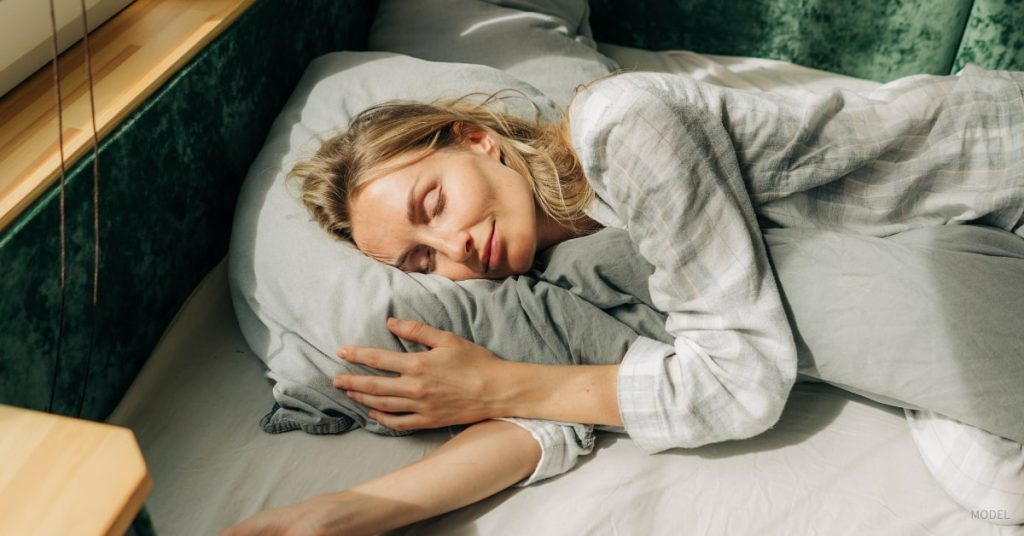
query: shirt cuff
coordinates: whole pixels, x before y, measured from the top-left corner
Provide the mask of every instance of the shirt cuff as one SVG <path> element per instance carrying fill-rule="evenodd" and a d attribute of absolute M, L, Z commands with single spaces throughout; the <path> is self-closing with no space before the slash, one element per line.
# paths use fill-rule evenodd
<path fill-rule="evenodd" d="M 629 347 L 619 367 L 617 382 L 617 392 L 620 415 L 626 432 L 638 447 L 646 453 L 654 453 L 676 446 L 666 442 L 665 432 L 668 427 L 663 404 L 659 399 L 659 390 L 652 385 L 651 378 L 664 376 L 664 360 L 675 353 L 674 347 L 665 343 L 645 337 L 639 336 Z"/>
<path fill-rule="evenodd" d="M 515 487 L 524 487 L 545 479 L 564 473 L 574 466 L 579 456 L 588 454 L 593 450 L 594 442 L 593 426 L 589 425 L 567 423 L 546 420 L 514 418 L 510 417 L 494 419 L 515 424 L 528 431 L 541 447 L 541 458 L 532 474 L 521 482 L 517 483 Z"/>

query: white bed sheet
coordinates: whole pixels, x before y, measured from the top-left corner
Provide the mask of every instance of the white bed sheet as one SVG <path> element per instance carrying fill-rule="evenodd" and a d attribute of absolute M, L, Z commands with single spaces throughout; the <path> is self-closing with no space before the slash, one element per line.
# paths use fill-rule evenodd
<path fill-rule="evenodd" d="M 756 438 L 649 456 L 639 451 L 625 435 L 600 434 L 595 452 L 568 474 L 528 488 L 507 490 L 481 503 L 402 529 L 393 534 L 623 534 L 915 534 L 1024 535 L 1024 526 L 999 526 L 977 519 L 954 502 L 932 478 L 918 452 L 902 411 L 823 384 L 797 384 L 779 424 Z M 276 435 L 263 433 L 256 422 L 274 403 L 261 361 L 248 349 L 233 316 L 224 262 L 205 279 L 179 313 L 109 421 L 131 427 L 137 435 L 155 485 L 146 505 L 159 535 L 211 535 L 263 508 L 288 504 L 364 481 L 421 457 L 451 436 L 445 429 L 399 438 L 380 437 L 360 430 L 338 436 L 313 436 L 298 432 Z M 832 87 L 836 81 L 821 81 L 824 73 L 769 60 L 707 56 L 686 52 L 651 52 L 601 44 L 601 50 L 628 68 L 681 72 L 724 85 L 762 89 L 797 83 L 807 88 Z M 840 76 L 853 88 L 870 89 L 875 83 Z"/>

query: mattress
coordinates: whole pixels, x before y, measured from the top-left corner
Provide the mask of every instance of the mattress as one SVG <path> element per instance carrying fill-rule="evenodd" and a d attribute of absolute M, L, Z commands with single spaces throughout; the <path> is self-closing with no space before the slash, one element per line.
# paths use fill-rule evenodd
<path fill-rule="evenodd" d="M 998 526 L 977 518 L 954 502 L 929 473 L 914 443 L 903 411 L 820 383 L 797 383 L 781 419 L 771 430 L 754 438 L 650 455 L 643 454 L 626 435 L 600 434 L 594 452 L 569 473 L 527 488 L 512 488 L 474 505 L 395 531 L 391 534 L 903 534 L 1024 534 L 1023 526 Z M 223 262 L 206 277 L 173 320 L 149 360 L 108 420 L 134 429 L 155 484 L 146 506 L 159 535 L 214 534 L 264 508 L 287 505 L 366 481 L 419 458 L 454 435 L 455 429 L 431 430 L 400 438 L 376 436 L 361 430 L 339 435 L 318 436 L 295 432 L 271 436 L 259 429 L 258 420 L 274 402 L 262 362 L 248 349 L 234 318 Z M 759 90 L 792 85 L 869 89 L 876 84 L 768 60 L 702 55 L 678 51 L 657 53 L 602 44 L 601 50 L 627 68 L 687 73 L 713 83 Z"/>

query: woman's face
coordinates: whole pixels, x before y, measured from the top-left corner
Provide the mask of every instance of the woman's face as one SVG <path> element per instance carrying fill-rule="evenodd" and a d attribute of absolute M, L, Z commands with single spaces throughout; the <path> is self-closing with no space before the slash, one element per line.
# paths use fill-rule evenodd
<path fill-rule="evenodd" d="M 538 232 L 539 211 L 529 186 L 520 174 L 501 163 L 499 146 L 487 134 L 479 131 L 470 134 L 462 149 L 445 149 L 418 160 L 424 153 L 418 152 L 396 157 L 398 165 L 414 162 L 368 182 L 350 202 L 353 239 L 359 249 L 372 257 L 408 272 L 436 273 L 452 280 L 485 278 L 498 279 L 528 271 L 548 232 Z M 540 227 L 546 230 L 550 228 L 550 221 L 544 221 Z"/>

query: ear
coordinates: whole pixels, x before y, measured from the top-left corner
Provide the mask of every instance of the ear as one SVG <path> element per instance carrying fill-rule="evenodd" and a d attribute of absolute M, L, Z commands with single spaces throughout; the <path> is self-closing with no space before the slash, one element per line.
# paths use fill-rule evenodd
<path fill-rule="evenodd" d="M 453 124 L 453 128 L 456 133 L 461 139 L 461 146 L 465 149 L 488 156 L 500 161 L 501 159 L 501 149 L 495 138 L 481 127 L 474 124 L 462 121 L 458 121 Z"/>

